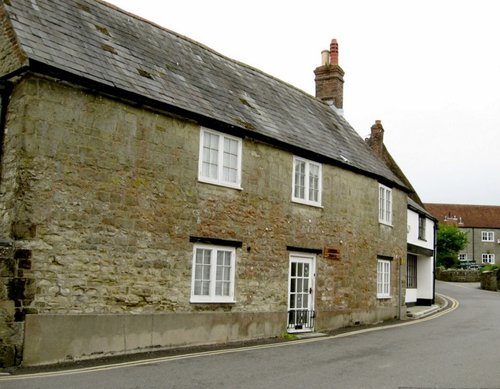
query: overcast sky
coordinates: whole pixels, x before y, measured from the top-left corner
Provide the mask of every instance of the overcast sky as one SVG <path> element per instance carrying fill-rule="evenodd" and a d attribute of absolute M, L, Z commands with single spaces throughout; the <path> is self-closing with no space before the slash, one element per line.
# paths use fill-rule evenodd
<path fill-rule="evenodd" d="M 248 1 L 226 0 L 107 0 L 119 7 L 204 44 L 224 55 L 257 68 L 314 95 L 314 68 L 320 65 L 321 51 L 328 48 L 332 37 L 339 42 L 339 64 L 345 70 L 344 99 L 344 116 L 363 138 L 367 137 L 375 120 L 381 120 L 385 130 L 385 144 L 424 202 L 500 205 L 500 13 L 498 0 L 331 0 L 327 1 L 313 0 L 256 0 Z"/>

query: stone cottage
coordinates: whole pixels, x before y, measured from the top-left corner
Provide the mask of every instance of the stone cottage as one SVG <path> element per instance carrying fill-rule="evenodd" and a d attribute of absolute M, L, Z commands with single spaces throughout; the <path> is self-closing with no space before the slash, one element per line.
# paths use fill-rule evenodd
<path fill-rule="evenodd" d="M 360 323 L 371 323 L 399 317 L 404 303 L 407 209 L 407 187 L 372 151 L 338 112 L 342 107 L 343 72 L 338 63 L 338 45 L 333 41 L 316 70 L 317 98 L 256 69 L 226 57 L 194 41 L 98 0 L 5 0 L 0 6 L 1 177 L 0 189 L 0 365 L 36 365 L 186 345 L 198 345 L 277 336 L 285 332 L 322 331 Z"/>

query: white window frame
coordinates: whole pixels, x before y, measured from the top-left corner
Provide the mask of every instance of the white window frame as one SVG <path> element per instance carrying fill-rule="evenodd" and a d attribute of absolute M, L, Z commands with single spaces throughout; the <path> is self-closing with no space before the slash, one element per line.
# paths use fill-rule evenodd
<path fill-rule="evenodd" d="M 232 247 L 204 244 L 195 244 L 193 248 L 192 273 L 191 294 L 190 303 L 235 303 L 234 292 L 236 267 L 235 269 L 236 259 L 236 249 Z M 220 273 L 218 274 L 217 270 L 221 270 L 217 263 L 218 253 L 230 253 L 230 273 L 229 277 L 223 280 Z M 208 278 L 203 279 L 203 270 L 197 266 L 197 255 L 199 249 L 209 253 L 210 261 L 208 265 Z M 229 282 L 229 285 L 227 294 L 222 294 L 217 291 L 217 282 L 224 282 Z M 208 294 L 197 293 L 198 286 L 202 287 L 199 283 L 208 282 Z"/>
<path fill-rule="evenodd" d="M 481 241 L 484 242 L 494 242 L 494 231 L 481 231 Z"/>
<path fill-rule="evenodd" d="M 378 215 L 380 223 L 392 226 L 392 206 L 393 202 L 392 197 L 392 189 L 384 185 L 379 184 L 379 210 Z"/>
<path fill-rule="evenodd" d="M 303 204 L 319 207 L 321 207 L 322 197 L 322 165 L 319 163 L 295 156 L 293 158 L 292 190 L 292 201 Z M 296 168 L 298 162 L 303 163 L 305 168 L 304 175 L 304 188 L 303 186 L 304 193 L 303 197 L 297 196 L 296 193 Z M 311 171 L 313 167 L 318 168 L 317 196 L 317 200 L 312 198 L 310 191 L 311 191 L 311 180 L 312 178 Z"/>
<path fill-rule="evenodd" d="M 481 255 L 482 263 L 485 264 L 495 264 L 495 254 L 489 253 L 484 253 Z"/>
<path fill-rule="evenodd" d="M 241 189 L 242 161 L 242 139 L 202 127 L 200 131 L 199 160 L 198 169 L 198 181 L 239 189 Z M 224 158 L 229 154 L 225 148 L 226 140 L 232 142 L 236 142 L 236 166 L 229 166 L 224 162 Z M 205 140 L 207 136 L 211 136 L 218 137 L 217 143 L 215 151 L 216 154 L 211 159 L 209 155 L 208 158 L 213 160 L 207 161 L 207 156 L 205 148 Z M 224 178 L 224 169 L 228 167 L 232 169 L 236 169 L 236 176 L 234 180 L 229 180 Z M 206 171 L 207 163 L 211 163 L 215 170 L 213 175 Z"/>
<path fill-rule="evenodd" d="M 382 259 L 377 259 L 377 299 L 391 298 L 391 292 L 391 261 Z"/>
<path fill-rule="evenodd" d="M 459 253 L 458 256 L 458 260 L 461 261 L 465 261 L 469 260 L 467 258 L 467 253 Z"/>

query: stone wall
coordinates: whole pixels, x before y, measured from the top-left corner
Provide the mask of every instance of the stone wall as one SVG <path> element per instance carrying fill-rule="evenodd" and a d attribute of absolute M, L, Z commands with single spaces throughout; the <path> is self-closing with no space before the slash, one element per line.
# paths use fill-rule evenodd
<path fill-rule="evenodd" d="M 327 246 L 339 252 L 335 260 L 317 256 L 315 302 L 319 329 L 326 329 L 355 320 L 379 321 L 397 316 L 400 305 L 401 287 L 406 284 L 404 270 L 399 272 L 400 260 L 406 256 L 406 194 L 393 190 L 393 227 L 378 224 L 378 181 L 334 166 L 323 165 L 323 208 L 291 203 L 293 153 L 247 138 L 243 142 L 242 191 L 203 183 L 197 181 L 200 126 L 195 123 L 126 104 L 44 78 L 30 77 L 22 80 L 13 92 L 7 118 L 8 131 L 4 144 L 6 158 L 2 169 L 0 216 L 0 234 L 14 240 L 18 255 L 26 259 L 23 277 L 33 293 L 19 302 L 19 316 L 51 314 L 64 315 L 150 314 L 211 312 L 242 313 L 287 312 L 289 246 L 320 251 Z M 238 240 L 243 244 L 236 252 L 236 304 L 190 304 L 192 251 L 191 236 Z M 391 299 L 376 300 L 376 264 L 379 255 L 392 258 Z"/>
<path fill-rule="evenodd" d="M 11 286 L 13 282 L 15 271 L 15 264 L 13 263 L 12 246 L 12 242 L 1 240 L 0 243 L 0 367 L 14 365 L 16 362 L 16 356 L 18 353 L 15 346 L 20 347 L 15 338 L 17 334 L 22 330 L 16 327 L 15 316 L 15 304 L 9 292 Z"/>
<path fill-rule="evenodd" d="M 480 278 L 481 288 L 486 290 L 497 291 L 499 290 L 500 280 L 500 273 L 498 269 L 493 269 L 495 270 L 485 271 L 481 272 Z"/>
<path fill-rule="evenodd" d="M 452 282 L 480 282 L 480 271 L 472 269 L 446 269 L 439 267 L 436 270 L 436 279 L 438 280 Z"/>

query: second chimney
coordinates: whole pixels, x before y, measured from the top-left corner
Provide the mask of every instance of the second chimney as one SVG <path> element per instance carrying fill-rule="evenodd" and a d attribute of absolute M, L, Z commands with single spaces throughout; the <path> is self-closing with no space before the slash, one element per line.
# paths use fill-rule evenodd
<path fill-rule="evenodd" d="M 314 70 L 315 75 L 316 93 L 316 97 L 332 105 L 339 110 L 343 110 L 343 94 L 344 72 L 338 64 L 338 59 L 339 53 L 337 39 L 332 39 L 330 46 L 330 50 L 324 50 L 322 53 L 322 64 Z"/>
<path fill-rule="evenodd" d="M 372 149 L 378 156 L 383 157 L 384 145 L 384 130 L 382 124 L 380 120 L 376 120 L 374 125 L 372 125 L 371 130 L 370 138 L 368 139 L 368 143 Z"/>

